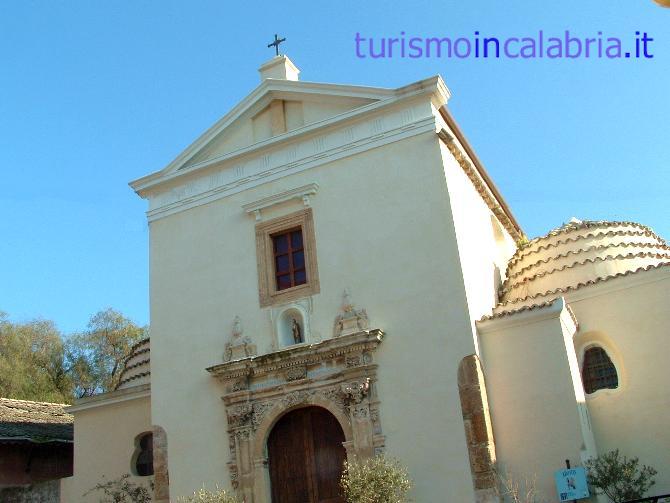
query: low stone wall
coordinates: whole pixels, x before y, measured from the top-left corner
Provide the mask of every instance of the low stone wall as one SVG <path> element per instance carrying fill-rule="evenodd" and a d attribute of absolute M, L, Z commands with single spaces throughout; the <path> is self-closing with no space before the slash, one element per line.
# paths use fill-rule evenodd
<path fill-rule="evenodd" d="M 24 487 L 0 489 L 0 501 L 3 503 L 60 503 L 60 480 L 54 480 L 34 484 Z"/>

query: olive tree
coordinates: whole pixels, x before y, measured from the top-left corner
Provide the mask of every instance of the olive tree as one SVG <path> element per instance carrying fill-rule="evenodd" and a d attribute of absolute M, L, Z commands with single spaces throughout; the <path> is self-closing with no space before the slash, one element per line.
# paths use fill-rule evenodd
<path fill-rule="evenodd" d="M 344 469 L 341 479 L 341 485 L 347 503 L 405 503 L 407 499 L 407 493 L 410 489 L 412 484 L 405 468 L 396 460 L 379 455 L 362 461 L 355 460 L 351 462 L 345 462 Z"/>
<path fill-rule="evenodd" d="M 590 459 L 585 463 L 587 470 L 587 481 L 596 492 L 604 494 L 614 503 L 618 503 L 641 498 L 655 484 L 654 477 L 657 473 L 655 469 L 646 465 L 639 466 L 639 459 L 635 457 L 629 459 L 625 456 L 620 456 L 619 450 L 617 449 Z"/>

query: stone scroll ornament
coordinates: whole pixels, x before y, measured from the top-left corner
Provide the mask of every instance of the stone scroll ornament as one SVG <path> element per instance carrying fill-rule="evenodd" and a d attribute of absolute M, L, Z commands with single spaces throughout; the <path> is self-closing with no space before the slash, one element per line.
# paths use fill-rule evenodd
<path fill-rule="evenodd" d="M 369 329 L 369 322 L 367 313 L 365 309 L 356 309 L 351 297 L 349 290 L 345 289 L 343 293 L 342 303 L 340 311 L 335 320 L 333 337 L 338 337 Z"/>

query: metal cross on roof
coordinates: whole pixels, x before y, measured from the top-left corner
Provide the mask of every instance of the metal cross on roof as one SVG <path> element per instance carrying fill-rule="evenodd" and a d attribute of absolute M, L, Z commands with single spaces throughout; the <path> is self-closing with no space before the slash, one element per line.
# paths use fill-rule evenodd
<path fill-rule="evenodd" d="M 266 46 L 269 48 L 275 46 L 276 56 L 280 55 L 279 54 L 279 46 L 282 42 L 286 41 L 286 38 L 279 38 L 277 34 L 275 34 L 274 37 L 274 41 Z"/>

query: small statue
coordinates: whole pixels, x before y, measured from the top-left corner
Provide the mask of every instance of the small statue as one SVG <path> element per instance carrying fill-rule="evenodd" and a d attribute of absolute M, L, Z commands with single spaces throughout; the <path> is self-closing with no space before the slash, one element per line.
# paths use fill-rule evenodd
<path fill-rule="evenodd" d="M 294 343 L 298 344 L 303 342 L 301 328 L 300 326 L 295 318 L 293 318 L 292 321 L 292 334 L 294 339 Z"/>
<path fill-rule="evenodd" d="M 240 338 L 243 333 L 243 329 L 240 317 L 239 316 L 235 316 L 233 323 L 232 334 L 232 336 L 234 340 Z"/>
<path fill-rule="evenodd" d="M 346 313 L 347 312 L 351 312 L 354 308 L 354 306 L 349 289 L 347 288 L 346 287 L 343 293 L 342 310 L 342 311 Z"/>

